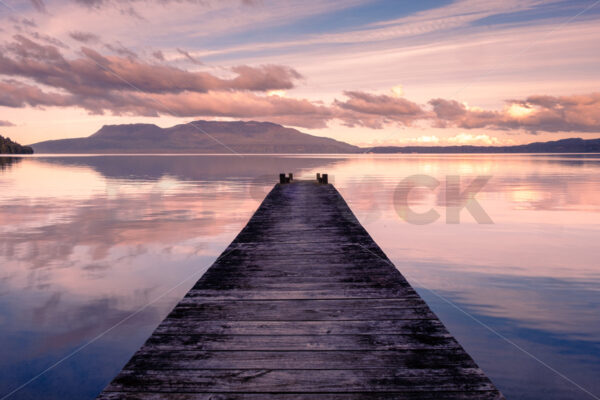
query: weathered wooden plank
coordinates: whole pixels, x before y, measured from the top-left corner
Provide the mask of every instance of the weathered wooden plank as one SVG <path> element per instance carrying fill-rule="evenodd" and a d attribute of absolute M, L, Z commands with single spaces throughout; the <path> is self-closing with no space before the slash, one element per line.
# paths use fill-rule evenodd
<path fill-rule="evenodd" d="M 105 392 L 100 395 L 99 400 L 115 400 L 119 399 L 138 400 L 249 400 L 269 400 L 273 399 L 284 400 L 405 400 L 466 400 L 470 399 L 485 400 L 501 400 L 505 398 L 495 390 L 475 391 L 471 390 L 459 392 L 438 391 L 429 393 L 425 392 L 386 392 L 380 393 L 374 392 L 352 393 L 200 393 L 161 393 L 145 392 L 143 390 L 137 393 L 126 392 Z"/>
<path fill-rule="evenodd" d="M 501 400 L 502 395 L 451 335 L 363 228 L 333 186 L 298 182 L 276 186 L 237 237 L 160 325 L 99 398 L 105 400 L 123 399 L 286 400 L 474 399 Z"/>
<path fill-rule="evenodd" d="M 211 271 L 208 276 L 212 274 L 226 275 L 227 274 L 235 274 L 240 277 L 245 278 L 249 277 L 276 278 L 307 277 L 308 278 L 332 278 L 330 268 L 322 268 L 309 264 L 298 266 L 299 265 L 289 266 L 282 265 L 274 266 L 272 265 L 260 266 L 253 264 L 246 266 L 237 263 L 233 266 L 221 265 L 218 271 L 216 270 Z M 388 266 L 383 267 L 381 266 L 365 267 L 353 265 L 345 265 L 341 264 L 336 268 L 338 275 L 351 277 L 356 276 L 360 277 L 366 275 L 388 277 L 390 276 L 390 270 Z"/>
<path fill-rule="evenodd" d="M 465 352 L 457 352 L 453 349 L 373 351 L 225 351 L 194 351 L 186 350 L 180 351 L 151 349 L 151 351 L 141 352 L 125 366 L 126 370 L 164 369 L 192 370 L 207 369 L 346 369 L 350 366 L 355 369 L 385 369 L 390 368 L 419 369 L 442 369 L 451 367 L 476 368 L 476 364 Z"/>
<path fill-rule="evenodd" d="M 141 388 L 139 393 L 125 392 L 104 392 L 97 399 L 102 400 L 120 400 L 124 399 L 133 400 L 388 400 L 392 399 L 397 400 L 498 400 L 504 399 L 500 393 L 491 390 L 485 391 L 451 391 L 419 392 L 389 392 L 331 393 L 213 393 L 209 392 L 183 393 L 166 393 L 148 392 Z"/>
<path fill-rule="evenodd" d="M 313 335 L 358 334 L 429 334 L 433 335 L 448 334 L 445 328 L 438 319 L 411 320 L 367 320 L 359 321 L 355 320 L 337 321 L 213 321 L 182 319 L 176 319 L 166 318 L 155 331 L 156 334 L 223 334 L 240 335 L 244 334 L 255 335 Z"/>
<path fill-rule="evenodd" d="M 270 277 L 284 277 L 284 275 L 299 275 L 303 273 L 308 277 L 313 276 L 326 277 L 331 276 L 332 267 L 338 274 L 345 275 L 356 275 L 360 274 L 377 275 L 388 275 L 397 273 L 383 262 L 370 264 L 359 264 L 356 259 L 351 263 L 335 263 L 335 266 L 325 267 L 321 265 L 316 261 L 308 261 L 302 260 L 295 264 L 290 264 L 289 261 L 268 261 L 254 262 L 245 260 L 230 262 L 226 260 L 219 263 L 219 268 L 209 271 L 209 277 L 211 273 L 252 275 Z M 403 278 L 398 272 L 398 278 L 404 282 Z"/>
<path fill-rule="evenodd" d="M 324 277 L 300 276 L 292 276 L 276 281 L 271 277 L 255 276 L 248 275 L 248 276 L 232 274 L 210 274 L 202 280 L 202 284 L 207 286 L 225 284 L 223 285 L 243 283 L 247 285 L 253 285 L 260 286 L 265 285 L 273 286 L 277 284 L 285 284 L 289 286 L 298 285 L 307 286 L 311 284 L 318 287 L 331 283 L 362 285 L 366 287 L 371 287 L 380 285 L 393 286 L 399 285 L 402 283 L 393 277 L 382 275 L 366 275 L 368 274 L 350 276 L 344 275 Z"/>
<path fill-rule="evenodd" d="M 241 335 L 221 334 L 217 335 L 195 334 L 183 335 L 153 334 L 142 347 L 142 351 L 146 352 L 155 349 L 179 351 L 177 350 L 200 350 L 263 351 L 286 350 L 290 351 L 313 350 L 327 350 L 331 351 L 342 350 L 369 350 L 373 351 L 392 350 L 427 349 L 455 349 L 460 350 L 460 346 L 452 336 L 448 334 L 433 335 L 429 334 L 379 335 Z"/>
<path fill-rule="evenodd" d="M 223 279 L 220 283 L 218 279 L 207 280 L 199 284 L 194 286 L 194 289 L 229 290 L 277 290 L 281 291 L 285 290 L 296 291 L 320 290 L 321 291 L 329 289 L 334 290 L 358 290 L 362 289 L 368 291 L 375 289 L 392 289 L 400 286 L 399 282 L 389 281 L 379 281 L 351 282 L 327 282 L 311 280 L 307 282 L 302 281 L 298 281 L 290 283 L 283 280 L 263 280 L 257 279 L 251 280 L 238 280 L 233 277 L 230 279 Z"/>
<path fill-rule="evenodd" d="M 218 302 L 210 304 L 205 303 L 191 307 L 184 305 L 177 306 L 168 317 L 174 319 L 201 320 L 205 321 L 220 320 L 251 321 L 275 321 L 279 320 L 292 321 L 348 320 L 362 320 L 385 319 L 389 320 L 422 319 L 432 319 L 436 318 L 427 306 L 421 306 L 387 309 L 376 309 L 371 311 L 366 308 L 357 309 L 355 315 L 351 309 L 323 308 L 319 309 L 279 306 L 274 304 L 264 308 L 258 305 L 251 307 L 255 301 L 238 308 L 221 306 L 222 302 Z M 277 314 L 284 311 L 286 314 Z"/>
<path fill-rule="evenodd" d="M 262 300 L 322 299 L 335 299 L 396 298 L 400 297 L 407 298 L 411 298 L 419 295 L 409 286 L 404 286 L 388 288 L 378 288 L 348 289 L 343 287 L 328 285 L 328 289 L 306 290 L 282 290 L 261 288 L 256 290 L 244 290 L 196 289 L 191 289 L 186 295 L 187 298 L 200 298 L 196 301 L 239 300 Z"/>
<path fill-rule="evenodd" d="M 244 264 L 265 264 L 272 268 L 279 264 L 288 263 L 295 258 L 298 260 L 298 264 L 292 263 L 300 270 L 303 266 L 309 268 L 316 265 L 331 264 L 344 264 L 348 266 L 361 266 L 367 268 L 372 264 L 381 267 L 385 267 L 386 262 L 383 260 L 375 261 L 371 253 L 366 252 L 352 256 L 351 252 L 342 253 L 316 252 L 306 252 L 289 254 L 281 253 L 276 254 L 267 252 L 262 254 L 246 251 L 231 250 L 229 254 L 220 259 L 216 265 L 223 266 L 227 265 L 235 267 L 238 266 L 243 267 Z M 396 270 L 388 265 L 387 269 L 391 272 Z M 399 277 L 403 275 L 398 273 Z"/>
<path fill-rule="evenodd" d="M 290 254 L 286 255 L 280 254 L 260 258 L 246 253 L 222 256 L 214 265 L 220 268 L 239 270 L 249 268 L 254 268 L 258 269 L 262 266 L 269 269 L 275 269 L 279 268 L 296 270 L 320 268 L 332 270 L 332 268 L 339 269 L 342 271 L 349 269 L 359 270 L 382 269 L 402 276 L 396 269 L 391 266 L 387 260 L 369 258 L 368 254 L 351 257 L 346 254 L 324 255 L 319 254 L 313 255 L 305 253 L 294 261 L 295 255 Z"/>
<path fill-rule="evenodd" d="M 398 400 L 464 400 L 468 399 L 487 400 L 501 400 L 505 398 L 496 391 L 483 391 L 479 392 L 473 391 L 461 392 L 437 392 L 433 393 L 417 392 L 390 392 L 378 393 L 374 392 L 362 393 L 312 393 L 308 394 L 302 393 L 221 393 L 155 393 L 143 392 L 139 393 L 109 392 L 104 393 L 97 399 L 104 400 L 127 399 L 130 400 L 162 400 L 166 399 L 175 400 L 271 400 L 275 399 L 288 400 L 387 400 L 391 399 Z"/>
<path fill-rule="evenodd" d="M 109 391 L 126 391 L 130 388 L 144 387 L 147 391 L 168 392 L 194 391 L 233 392 L 350 392 L 375 391 L 397 391 L 401 390 L 414 392 L 435 391 L 494 390 L 493 386 L 479 368 L 452 368 L 431 370 L 419 369 L 397 369 L 390 368 L 382 370 L 363 369 L 351 370 L 287 370 L 283 369 L 271 370 L 267 369 L 245 370 L 174 370 L 167 374 L 161 370 L 124 370 L 108 387 Z"/>
<path fill-rule="evenodd" d="M 265 320 L 279 320 L 285 315 L 287 320 L 356 319 L 364 319 L 369 316 L 373 319 L 402 319 L 407 314 L 430 315 L 430 311 L 425 302 L 420 297 L 410 296 L 412 297 L 367 299 L 363 298 L 353 299 L 309 299 L 257 300 L 253 301 L 241 300 L 224 300 L 220 301 L 200 300 L 196 297 L 192 298 L 184 297 L 173 311 L 173 318 L 183 313 L 187 316 L 196 317 L 204 319 Z"/>

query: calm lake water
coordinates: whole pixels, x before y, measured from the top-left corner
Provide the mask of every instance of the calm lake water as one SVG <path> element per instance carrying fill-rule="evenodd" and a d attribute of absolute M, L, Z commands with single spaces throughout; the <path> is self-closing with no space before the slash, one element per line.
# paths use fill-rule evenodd
<path fill-rule="evenodd" d="M 91 156 L 0 158 L 0 399 L 91 399 L 98 394 L 241 229 L 277 179 L 278 172 L 294 172 L 296 177 L 313 177 L 316 172 L 327 172 L 361 222 L 448 328 L 509 399 L 591 399 L 600 397 L 600 163 L 599 155 L 366 155 L 362 156 Z M 464 187 L 477 176 L 491 176 L 476 198 L 494 224 L 478 224 L 466 209 L 462 211 L 460 224 L 446 224 L 444 188 L 448 176 L 459 176 Z M 435 207 L 441 218 L 431 224 L 413 225 L 399 217 L 393 195 L 405 177 L 424 174 L 441 182 L 435 190 L 412 190 L 409 202 L 416 213 Z"/>

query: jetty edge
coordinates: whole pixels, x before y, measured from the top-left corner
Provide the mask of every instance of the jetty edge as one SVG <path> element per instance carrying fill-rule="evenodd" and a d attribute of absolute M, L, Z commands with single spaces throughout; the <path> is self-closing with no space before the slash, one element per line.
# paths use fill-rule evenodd
<path fill-rule="evenodd" d="M 241 232 L 156 329 L 150 337 L 99 396 L 100 400 L 131 399 L 222 400 L 231 399 L 254 400 L 462 399 L 499 400 L 504 397 L 399 272 L 358 221 L 342 197 L 323 173 L 316 181 L 295 181 L 292 174 L 282 176 Z"/>

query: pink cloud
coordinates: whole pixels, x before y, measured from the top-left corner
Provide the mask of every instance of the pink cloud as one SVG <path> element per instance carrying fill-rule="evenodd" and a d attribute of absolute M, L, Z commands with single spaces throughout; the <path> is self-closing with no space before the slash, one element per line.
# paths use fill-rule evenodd
<path fill-rule="evenodd" d="M 30 0 L 31 3 L 36 10 L 40 12 L 45 13 L 46 11 L 45 2 L 44 4 L 43 0 Z"/>
<path fill-rule="evenodd" d="M 530 96 L 523 100 L 508 100 L 505 109 L 498 111 L 490 110 L 470 109 L 463 104 L 452 100 L 434 99 L 429 102 L 436 114 L 435 125 L 441 127 L 451 126 L 468 129 L 481 128 L 506 130 L 513 129 L 521 129 L 534 133 L 541 131 L 548 132 L 600 132 L 600 92 L 581 95 L 559 96 L 544 96 L 538 95 Z"/>
<path fill-rule="evenodd" d="M 44 106 L 79 107 L 97 114 L 156 116 L 168 114 L 180 117 L 211 117 L 254 118 L 308 128 L 323 128 L 332 120 L 337 120 L 348 127 L 359 126 L 377 129 L 392 125 L 412 126 L 421 120 L 439 128 L 450 127 L 468 129 L 524 130 L 530 132 L 600 132 L 600 93 L 565 96 L 530 96 L 524 99 L 508 100 L 503 110 L 487 110 L 471 108 L 455 100 L 436 98 L 425 104 L 419 104 L 403 97 L 357 91 L 344 91 L 344 98 L 325 104 L 308 100 L 277 96 L 264 96 L 265 91 L 293 89 L 302 76 L 297 70 L 283 65 L 236 66 L 229 69 L 232 76 L 228 78 L 201 71 L 191 71 L 163 64 L 157 64 L 141 60 L 135 53 L 113 46 L 118 55 L 106 55 L 87 47 L 81 48 L 81 57 L 67 58 L 56 45 L 41 44 L 23 35 L 15 35 L 12 42 L 3 45 L 0 54 L 0 74 L 22 79 L 28 83 L 12 79 L 0 80 L 0 105 L 8 107 Z M 84 41 L 88 39 L 88 35 L 75 35 Z M 157 52 L 154 57 L 160 59 L 163 53 Z"/>
<path fill-rule="evenodd" d="M 193 64 L 198 65 L 203 65 L 203 63 L 192 56 L 189 52 L 179 48 L 176 48 L 177 52 L 184 56 L 187 60 Z"/>
<path fill-rule="evenodd" d="M 51 93 L 45 92 L 36 86 L 28 85 L 12 80 L 0 81 L 0 106 L 17 108 L 27 106 L 54 106 L 63 107 L 73 105 L 73 100 L 71 96 L 65 95 L 58 93 Z"/>
<path fill-rule="evenodd" d="M 80 31 L 74 31 L 69 33 L 69 36 L 73 39 L 79 42 L 84 43 L 96 43 L 100 41 L 100 39 L 98 35 L 92 33 Z"/>
<path fill-rule="evenodd" d="M 293 88 L 295 80 L 301 77 L 299 73 L 291 68 L 277 65 L 249 66 L 238 66 L 231 70 L 237 75 L 230 79 L 225 79 L 206 72 L 192 72 L 169 66 L 152 64 L 138 60 L 129 53 L 126 57 L 114 56 L 105 56 L 92 49 L 84 47 L 81 50 L 84 57 L 73 59 L 66 59 L 56 47 L 51 45 L 41 45 L 22 35 L 16 35 L 13 42 L 4 46 L 4 51 L 0 55 L 0 74 L 20 77 L 30 79 L 42 84 L 66 90 L 75 95 L 95 95 L 100 96 L 111 90 L 131 91 L 136 90 L 155 93 L 178 92 L 186 91 L 205 92 L 211 90 L 242 90 L 263 91 Z"/>
<path fill-rule="evenodd" d="M 355 91 L 348 91 L 343 93 L 349 98 L 344 101 L 337 100 L 333 103 L 338 110 L 337 117 L 343 121 L 343 123 L 349 126 L 364 126 L 377 129 L 382 128 L 385 124 L 395 123 L 403 125 L 410 125 L 416 120 L 425 118 L 429 115 L 422 107 L 416 103 L 400 97 L 394 97 L 386 95 L 378 95 Z"/>
<path fill-rule="evenodd" d="M 167 93 L 163 94 L 143 93 L 130 93 L 115 96 L 103 105 L 114 113 L 141 115 L 150 115 L 169 114 L 181 117 L 209 117 L 260 118 L 289 125 L 300 126 L 308 128 L 324 128 L 327 121 L 333 118 L 332 110 L 327 106 L 315 104 L 305 99 L 297 99 L 258 95 L 250 92 L 243 91 L 227 92 L 221 91 L 202 93 L 188 91 L 180 93 Z M 99 105 L 96 103 L 90 107 Z"/>

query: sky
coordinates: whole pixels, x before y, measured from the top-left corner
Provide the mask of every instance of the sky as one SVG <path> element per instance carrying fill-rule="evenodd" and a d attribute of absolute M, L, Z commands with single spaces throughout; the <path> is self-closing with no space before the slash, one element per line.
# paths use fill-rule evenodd
<path fill-rule="evenodd" d="M 573 137 L 600 138 L 600 0 L 457 0 L 451 1 L 341 0 L 0 0 L 0 134 L 24 144 L 53 139 L 88 136 L 107 124 L 150 123 L 165 127 L 201 119 L 269 121 L 362 146 L 397 145 L 508 145 Z"/>

